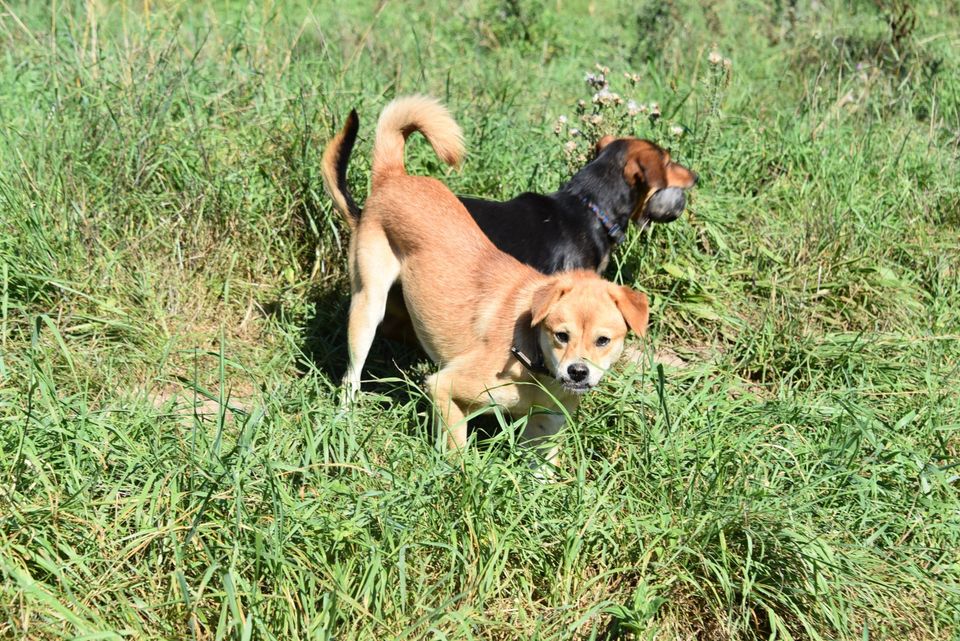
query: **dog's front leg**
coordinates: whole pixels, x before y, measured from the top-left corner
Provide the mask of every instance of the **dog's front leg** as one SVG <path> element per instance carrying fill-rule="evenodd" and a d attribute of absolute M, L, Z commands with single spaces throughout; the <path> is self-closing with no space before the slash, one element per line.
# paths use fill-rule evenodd
<path fill-rule="evenodd" d="M 435 423 L 441 431 L 447 435 L 447 445 L 450 450 L 462 449 L 467 443 L 467 425 L 465 408 L 460 405 L 455 397 L 454 388 L 456 377 L 446 370 L 442 370 L 427 378 L 426 384 L 433 402 Z"/>
<path fill-rule="evenodd" d="M 525 447 L 532 448 L 541 457 L 541 461 L 533 465 L 539 472 L 549 477 L 551 467 L 557 467 L 560 461 L 559 448 L 554 438 L 563 426 L 565 422 L 565 416 L 561 413 L 542 410 L 530 415 L 522 436 L 522 443 Z"/>

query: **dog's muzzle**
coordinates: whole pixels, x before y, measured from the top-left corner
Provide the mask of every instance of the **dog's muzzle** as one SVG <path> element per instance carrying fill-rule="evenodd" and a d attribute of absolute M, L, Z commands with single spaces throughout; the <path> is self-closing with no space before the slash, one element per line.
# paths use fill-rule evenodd
<path fill-rule="evenodd" d="M 659 190 L 649 198 L 643 213 L 643 217 L 656 223 L 668 223 L 674 221 L 682 214 L 685 207 L 685 195 L 684 190 L 678 187 L 668 187 Z"/>
<path fill-rule="evenodd" d="M 589 377 L 590 372 L 588 366 L 582 363 L 574 363 L 569 365 L 559 378 L 561 384 L 565 390 L 579 394 L 589 391 L 592 387 Z"/>

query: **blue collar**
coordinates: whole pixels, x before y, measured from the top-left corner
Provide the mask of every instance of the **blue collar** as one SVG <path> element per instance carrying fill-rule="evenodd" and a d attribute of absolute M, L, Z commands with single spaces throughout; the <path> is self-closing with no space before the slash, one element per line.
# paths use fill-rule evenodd
<path fill-rule="evenodd" d="M 583 197 L 578 195 L 578 197 L 581 201 L 596 217 L 600 222 L 612 240 L 617 244 L 622 243 L 625 239 L 626 235 L 620 225 L 612 221 L 608 215 L 593 202 Z"/>

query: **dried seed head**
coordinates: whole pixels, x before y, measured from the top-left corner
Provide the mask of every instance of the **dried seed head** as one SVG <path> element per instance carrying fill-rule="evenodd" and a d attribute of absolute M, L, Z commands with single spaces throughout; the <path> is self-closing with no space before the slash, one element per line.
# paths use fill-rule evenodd
<path fill-rule="evenodd" d="M 608 84 L 604 73 L 595 74 L 590 72 L 587 72 L 584 77 L 586 84 L 593 89 L 601 89 L 606 88 Z"/>
<path fill-rule="evenodd" d="M 592 96 L 592 102 L 595 104 L 604 106 L 614 104 L 619 104 L 622 102 L 622 98 L 617 94 L 604 87 Z"/>
<path fill-rule="evenodd" d="M 555 134 L 559 135 L 567 124 L 568 120 L 565 115 L 560 115 L 555 122 L 553 130 Z"/>

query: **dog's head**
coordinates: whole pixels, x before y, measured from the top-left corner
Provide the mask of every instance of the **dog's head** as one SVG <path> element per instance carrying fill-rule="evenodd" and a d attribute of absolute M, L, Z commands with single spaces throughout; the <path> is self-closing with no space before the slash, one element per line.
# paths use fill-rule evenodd
<path fill-rule="evenodd" d="M 607 134 L 596 143 L 597 160 L 616 162 L 622 166 L 623 177 L 631 191 L 633 210 L 630 219 L 639 224 L 647 220 L 660 223 L 671 222 L 681 215 L 685 207 L 685 190 L 692 188 L 698 180 L 697 173 L 672 161 L 669 152 L 650 141 L 630 137 L 618 139 Z"/>
<path fill-rule="evenodd" d="M 640 335 L 645 333 L 648 320 L 648 303 L 645 294 L 602 280 L 594 272 L 574 271 L 552 277 L 534 293 L 531 307 L 532 325 L 538 329 L 538 339 L 546 367 L 566 391 L 582 393 L 596 386 L 602 376 L 617 360 L 621 354 L 628 328 Z"/>

